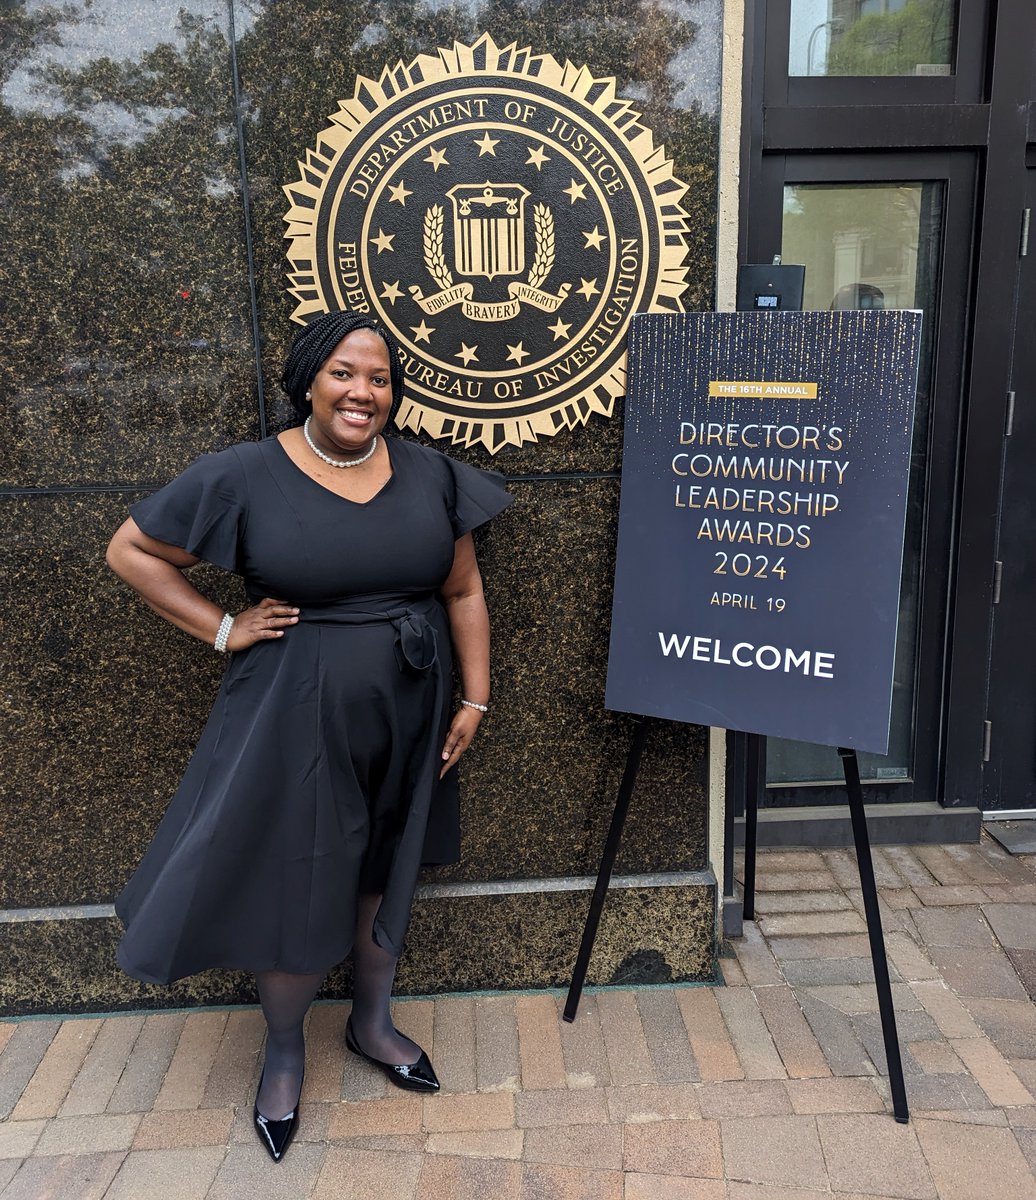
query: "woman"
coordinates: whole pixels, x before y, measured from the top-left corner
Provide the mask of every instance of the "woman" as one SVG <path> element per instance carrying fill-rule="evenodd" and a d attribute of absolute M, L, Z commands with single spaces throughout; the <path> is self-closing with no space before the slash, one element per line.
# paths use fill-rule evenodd
<path fill-rule="evenodd" d="M 309 324 L 294 340 L 281 382 L 304 424 L 263 440 L 202 457 L 162 490 L 135 506 L 108 549 L 108 563 L 161 616 L 222 652 L 233 652 L 213 711 L 179 788 L 140 866 L 115 905 L 126 931 L 117 955 L 124 970 L 145 982 L 169 982 L 212 966 L 254 971 L 267 1027 L 266 1058 L 254 1109 L 256 1132 L 274 1159 L 280 1160 L 295 1130 L 304 1069 L 303 1019 L 328 970 L 352 952 L 355 995 L 345 1041 L 399 1086 L 431 1092 L 439 1085 L 426 1053 L 392 1027 L 389 1000 L 420 863 L 454 861 L 457 851 L 455 766 L 477 731 L 489 700 L 489 624 L 470 532 L 510 503 L 500 478 L 383 433 L 403 398 L 399 353 L 389 335 L 366 315 L 332 312 Z M 252 606 L 231 618 L 194 588 L 182 571 L 203 559 L 242 575 Z M 450 719 L 451 644 L 457 660 L 463 699 Z"/>

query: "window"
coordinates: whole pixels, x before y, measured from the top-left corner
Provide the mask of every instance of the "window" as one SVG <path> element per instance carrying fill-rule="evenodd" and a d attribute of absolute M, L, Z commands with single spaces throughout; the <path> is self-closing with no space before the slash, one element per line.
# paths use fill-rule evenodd
<path fill-rule="evenodd" d="M 955 0 L 792 0 L 788 64 L 788 75 L 812 77 L 932 76 L 951 75 L 956 27 Z"/>

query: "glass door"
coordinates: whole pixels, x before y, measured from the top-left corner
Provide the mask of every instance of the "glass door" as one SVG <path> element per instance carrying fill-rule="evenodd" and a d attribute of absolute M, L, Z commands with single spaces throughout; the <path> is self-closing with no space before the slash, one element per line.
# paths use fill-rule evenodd
<path fill-rule="evenodd" d="M 759 249 L 752 261 L 767 261 L 772 253 L 781 252 L 784 262 L 805 265 L 804 308 L 819 310 L 851 308 L 917 308 L 925 314 L 924 334 L 913 442 L 889 754 L 860 754 L 861 771 L 869 786 L 869 800 L 934 799 L 938 756 L 940 687 L 945 645 L 947 587 L 955 453 L 966 315 L 964 303 L 975 165 L 968 155 L 833 155 L 829 156 L 771 156 L 764 159 L 765 207 L 770 216 L 755 233 Z M 767 807 L 845 802 L 840 761 L 834 749 L 773 738 L 767 741 Z M 861 579 L 866 577 L 867 563 L 858 563 Z M 771 247 L 762 246 L 768 231 Z"/>

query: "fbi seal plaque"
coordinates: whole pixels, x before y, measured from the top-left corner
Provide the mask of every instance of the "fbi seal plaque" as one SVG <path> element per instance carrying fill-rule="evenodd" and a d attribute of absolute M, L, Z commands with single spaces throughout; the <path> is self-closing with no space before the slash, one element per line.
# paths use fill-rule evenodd
<path fill-rule="evenodd" d="M 626 334 L 634 312 L 679 312 L 686 283 L 686 186 L 674 176 L 671 161 L 628 101 L 617 96 L 614 81 L 512 44 L 500 49 L 486 33 L 478 41 L 385 68 L 377 81 L 362 76 L 299 164 L 299 179 L 286 186 L 289 284 L 298 323 L 339 307 L 369 312 L 391 330 L 401 346 L 408 393 L 397 419 L 400 426 L 465 445 L 483 444 L 491 453 L 586 423 L 591 413 L 610 416 L 626 385 Z"/>

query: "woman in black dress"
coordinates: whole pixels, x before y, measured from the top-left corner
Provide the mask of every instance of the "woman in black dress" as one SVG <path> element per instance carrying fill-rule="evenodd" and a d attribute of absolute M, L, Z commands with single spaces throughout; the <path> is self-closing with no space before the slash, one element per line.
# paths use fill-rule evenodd
<path fill-rule="evenodd" d="M 399 354 L 389 335 L 366 315 L 333 312 L 317 319 L 295 338 L 281 382 L 305 424 L 264 440 L 203 457 L 160 491 L 135 506 L 109 546 L 108 563 L 160 616 L 232 657 L 201 740 L 143 861 L 115 905 L 126 929 L 117 957 L 127 973 L 149 982 L 169 982 L 212 966 L 254 971 L 268 1031 L 265 1063 L 255 1107 L 256 1132 L 275 1160 L 281 1157 L 296 1127 L 304 1064 L 303 1019 L 328 970 L 352 952 L 355 995 L 345 1041 L 402 1087 L 433 1092 L 439 1085 L 426 1054 L 393 1027 L 388 1003 L 420 863 L 454 861 L 458 848 L 455 766 L 477 731 L 489 700 L 489 623 L 470 532 L 510 503 L 499 476 L 454 462 L 438 452 L 383 433 L 403 397 Z M 196 590 L 182 571 L 202 559 L 242 575 L 252 606 L 232 618 Z M 463 700 L 450 716 L 452 652 L 457 661 Z"/>

